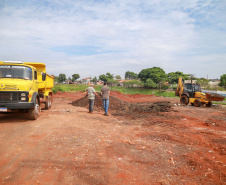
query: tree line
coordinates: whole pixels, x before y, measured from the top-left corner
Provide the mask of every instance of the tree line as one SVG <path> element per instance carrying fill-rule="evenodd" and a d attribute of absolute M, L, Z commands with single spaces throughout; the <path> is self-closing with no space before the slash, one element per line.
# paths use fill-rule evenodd
<path fill-rule="evenodd" d="M 67 80 L 71 82 L 74 82 L 81 77 L 80 76 L 79 74 L 73 74 L 72 77 L 70 77 L 67 79 L 65 74 L 61 74 L 63 73 L 59 74 L 59 76 L 54 76 L 54 81 L 58 83 L 62 83 L 66 81 Z"/>
<path fill-rule="evenodd" d="M 125 72 L 125 78 L 124 85 L 130 86 L 137 85 L 141 85 L 146 87 L 155 88 L 159 87 L 163 88 L 169 84 L 177 84 L 178 82 L 179 77 L 182 77 L 184 81 L 185 80 L 196 80 L 196 83 L 198 83 L 204 86 L 208 84 L 208 80 L 204 78 L 195 78 L 193 74 L 183 74 L 185 73 L 179 71 L 175 72 L 171 72 L 167 74 L 162 68 L 158 67 L 151 67 L 153 68 L 149 68 L 141 70 L 139 74 L 129 71 Z M 98 80 L 107 82 L 107 83 L 116 85 L 119 84 L 119 80 L 121 79 L 121 76 L 119 75 L 114 76 L 114 75 L 108 72 L 105 74 L 103 74 L 99 76 L 99 78 L 95 77 L 90 80 L 94 83 L 98 81 Z M 67 80 L 73 82 L 80 78 L 80 74 L 74 74 L 70 77 L 67 79 L 65 74 L 59 74 L 59 76 L 55 76 L 55 81 L 61 83 Z M 226 86 L 226 74 L 223 74 L 220 78 L 220 86 Z"/>

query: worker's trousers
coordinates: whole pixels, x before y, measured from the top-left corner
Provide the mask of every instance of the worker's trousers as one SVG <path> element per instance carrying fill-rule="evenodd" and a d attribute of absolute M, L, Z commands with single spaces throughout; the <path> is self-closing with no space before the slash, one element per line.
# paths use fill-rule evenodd
<path fill-rule="evenodd" d="M 109 99 L 103 99 L 103 105 L 105 113 L 106 114 L 107 114 L 109 105 Z"/>
<path fill-rule="evenodd" d="M 89 112 L 93 112 L 94 103 L 94 99 L 89 99 Z"/>

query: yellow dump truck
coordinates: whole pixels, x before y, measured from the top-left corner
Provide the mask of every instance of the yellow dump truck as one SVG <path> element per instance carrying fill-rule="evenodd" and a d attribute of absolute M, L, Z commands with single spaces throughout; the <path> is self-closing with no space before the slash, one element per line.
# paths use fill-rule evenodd
<path fill-rule="evenodd" d="M 0 113 L 12 111 L 19 111 L 23 112 L 28 113 L 28 119 L 36 120 L 40 113 L 40 104 L 45 102 L 45 108 L 47 109 L 51 108 L 52 100 L 52 88 L 54 84 L 54 77 L 46 73 L 46 67 L 44 63 L 23 62 L 15 61 L 0 61 Z"/>

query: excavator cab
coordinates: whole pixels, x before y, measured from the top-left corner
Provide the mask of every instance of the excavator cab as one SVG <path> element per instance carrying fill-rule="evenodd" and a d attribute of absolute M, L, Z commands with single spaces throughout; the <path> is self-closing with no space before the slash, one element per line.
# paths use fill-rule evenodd
<path fill-rule="evenodd" d="M 201 88 L 200 85 L 197 84 L 187 83 L 185 84 L 184 85 L 184 89 L 183 93 L 187 94 L 189 98 L 194 98 L 195 96 L 195 92 L 201 92 Z"/>

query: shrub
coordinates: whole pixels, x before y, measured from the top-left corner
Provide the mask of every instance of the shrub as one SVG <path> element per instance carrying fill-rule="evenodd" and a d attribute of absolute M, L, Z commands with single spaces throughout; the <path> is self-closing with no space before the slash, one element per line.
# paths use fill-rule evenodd
<path fill-rule="evenodd" d="M 144 87 L 155 88 L 157 87 L 157 85 L 152 79 L 148 78 L 145 83 L 144 85 L 146 86 Z"/>
<path fill-rule="evenodd" d="M 167 89 L 170 87 L 167 85 L 162 85 L 161 88 L 162 89 L 166 90 Z"/>

